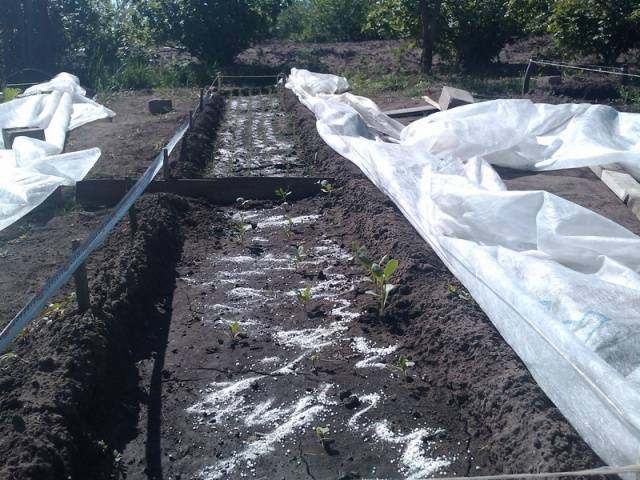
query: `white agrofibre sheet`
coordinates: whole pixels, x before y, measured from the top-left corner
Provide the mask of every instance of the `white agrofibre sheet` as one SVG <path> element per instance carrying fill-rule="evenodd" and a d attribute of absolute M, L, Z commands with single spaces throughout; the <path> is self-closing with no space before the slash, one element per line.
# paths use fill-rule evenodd
<path fill-rule="evenodd" d="M 640 115 L 620 114 L 607 107 L 588 105 L 536 105 L 526 100 L 500 100 L 461 107 L 421 119 L 401 129 L 368 99 L 336 91 L 346 89 L 346 79 L 331 78 L 293 69 L 287 85 L 316 116 L 318 132 L 330 147 L 356 164 L 398 207 L 454 274 L 460 279 L 525 364 L 541 387 L 594 450 L 610 465 L 637 464 L 640 452 L 640 238 L 619 225 L 595 213 L 545 191 L 508 191 L 490 163 L 523 169 L 547 169 L 616 162 L 640 162 L 640 157 L 633 160 L 640 136 Z"/>
<path fill-rule="evenodd" d="M 10 150 L 5 148 L 4 141 L 0 137 L 0 231 L 12 224 L 41 203 L 60 185 L 72 185 L 83 178 L 93 166 L 100 156 L 100 150 L 96 148 L 71 153 L 63 154 L 67 132 L 95 120 L 115 116 L 114 112 L 85 97 L 86 91 L 80 87 L 78 78 L 68 73 L 60 73 L 49 82 L 28 88 L 21 98 L 0 104 L 0 128 L 36 127 L 45 129 L 45 141 L 24 137 L 16 137 Z"/>

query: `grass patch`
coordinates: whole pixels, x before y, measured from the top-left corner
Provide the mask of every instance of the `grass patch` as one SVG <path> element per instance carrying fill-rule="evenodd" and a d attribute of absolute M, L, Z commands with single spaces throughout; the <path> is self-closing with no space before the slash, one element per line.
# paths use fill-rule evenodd
<path fill-rule="evenodd" d="M 15 88 L 6 87 L 1 90 L 2 95 L 0 97 L 0 103 L 2 103 L 10 101 L 18 97 L 22 92 L 22 90 Z"/>

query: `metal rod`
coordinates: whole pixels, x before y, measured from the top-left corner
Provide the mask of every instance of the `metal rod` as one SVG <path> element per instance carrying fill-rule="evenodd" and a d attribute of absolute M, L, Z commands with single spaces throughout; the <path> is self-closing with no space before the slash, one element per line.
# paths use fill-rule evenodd
<path fill-rule="evenodd" d="M 191 130 L 193 125 L 193 112 L 191 109 L 189 112 L 189 124 L 188 129 Z"/>
<path fill-rule="evenodd" d="M 507 480 L 530 479 L 556 478 L 563 477 L 597 476 L 610 475 L 617 475 L 625 473 L 636 473 L 640 472 L 640 465 L 629 465 L 631 466 L 614 467 L 604 467 L 592 469 L 576 471 L 545 473 L 533 473 L 511 474 L 492 475 L 469 477 L 433 477 L 432 480 Z"/>
<path fill-rule="evenodd" d="M 245 75 L 243 76 L 239 75 L 233 76 L 235 75 L 225 75 L 225 78 L 277 78 L 280 76 L 278 75 Z"/>
<path fill-rule="evenodd" d="M 523 86 L 522 93 L 523 95 L 528 93 L 530 88 L 530 79 L 533 67 L 534 64 L 532 60 L 530 59 L 526 70 L 523 82 Z"/>
<path fill-rule="evenodd" d="M 90 306 L 89 291 L 86 269 L 85 263 L 83 261 L 73 274 L 76 294 L 76 299 L 79 311 L 83 314 L 87 311 Z M 76 251 L 79 247 L 81 242 L 77 238 L 72 241 L 72 252 Z"/>

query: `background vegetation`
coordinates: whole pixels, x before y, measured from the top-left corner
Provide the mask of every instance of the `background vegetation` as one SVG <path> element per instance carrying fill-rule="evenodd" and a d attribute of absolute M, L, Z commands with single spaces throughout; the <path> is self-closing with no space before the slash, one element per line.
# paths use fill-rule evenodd
<path fill-rule="evenodd" d="M 532 34 L 550 34 L 562 56 L 595 55 L 601 62 L 614 63 L 621 53 L 640 45 L 640 0 L 210 0 L 3 0 L 0 18 L 0 83 L 30 80 L 39 73 L 27 69 L 41 69 L 40 77 L 66 69 L 79 75 L 84 83 L 95 88 L 138 88 L 204 83 L 220 65 L 231 63 L 235 55 L 253 43 L 267 37 L 316 42 L 357 41 L 375 39 L 403 39 L 423 47 L 422 71 L 430 71 L 432 55 L 437 53 L 461 71 L 474 72 L 492 66 L 505 43 Z M 161 47 L 174 47 L 170 56 L 164 56 Z"/>

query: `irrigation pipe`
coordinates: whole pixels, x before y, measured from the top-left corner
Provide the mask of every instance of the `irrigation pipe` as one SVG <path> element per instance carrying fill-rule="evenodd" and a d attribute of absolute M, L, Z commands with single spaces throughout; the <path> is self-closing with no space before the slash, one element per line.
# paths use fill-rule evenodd
<path fill-rule="evenodd" d="M 627 473 L 640 473 L 640 465 L 636 464 L 622 467 L 605 467 L 576 471 L 548 473 L 539 473 L 507 474 L 467 477 L 438 477 L 430 478 L 430 480 L 507 480 L 530 479 L 541 479 L 546 478 L 569 477 L 593 476 L 612 475 L 617 475 Z"/>
<path fill-rule="evenodd" d="M 134 185 L 113 209 L 110 213 L 79 247 L 71 255 L 38 292 L 18 313 L 0 333 L 0 354 L 4 353 L 18 333 L 29 324 L 63 285 L 70 279 L 73 274 L 102 243 L 120 220 L 124 217 L 135 202 L 143 193 L 163 166 L 164 154 L 163 148 L 152 163 Z M 177 130 L 167 144 L 165 148 L 169 155 L 174 150 L 178 142 L 182 139 L 189 128 L 190 122 L 188 118 Z"/>

